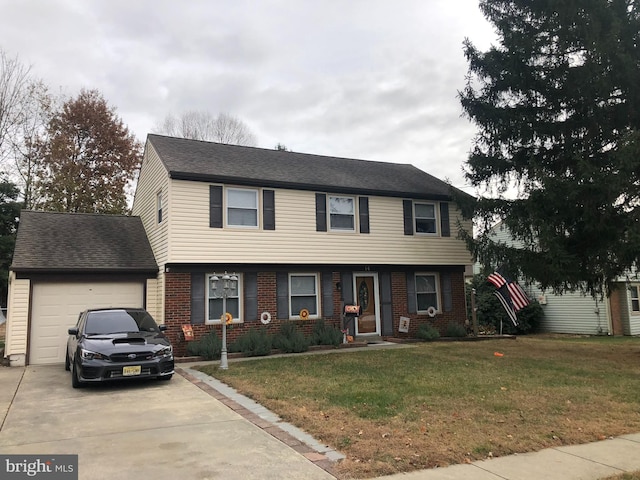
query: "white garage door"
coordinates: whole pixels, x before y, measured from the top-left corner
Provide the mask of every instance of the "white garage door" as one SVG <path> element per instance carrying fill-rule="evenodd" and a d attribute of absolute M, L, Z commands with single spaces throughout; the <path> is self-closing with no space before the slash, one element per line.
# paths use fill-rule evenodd
<path fill-rule="evenodd" d="M 34 283 L 32 294 L 32 305 L 30 327 L 29 364 L 46 364 L 63 362 L 68 334 L 68 328 L 75 326 L 80 312 L 88 308 L 117 307 L 143 307 L 144 286 L 139 282 L 97 282 L 95 283 Z"/>

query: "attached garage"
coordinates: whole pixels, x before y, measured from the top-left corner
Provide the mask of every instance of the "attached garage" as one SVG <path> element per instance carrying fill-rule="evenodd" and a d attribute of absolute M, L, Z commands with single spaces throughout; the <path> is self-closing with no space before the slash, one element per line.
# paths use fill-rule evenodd
<path fill-rule="evenodd" d="M 68 329 L 76 323 L 79 313 L 85 309 L 116 306 L 148 308 L 154 316 L 154 294 L 158 268 L 141 222 L 138 217 L 107 215 L 22 211 L 10 275 L 5 354 L 12 365 L 63 363 Z"/>
<path fill-rule="evenodd" d="M 88 308 L 115 307 L 144 307 L 144 283 L 124 281 L 120 282 L 74 282 L 34 283 L 32 289 L 32 299 L 28 364 L 46 364 L 63 362 L 68 329 L 76 324 L 79 313 Z"/>

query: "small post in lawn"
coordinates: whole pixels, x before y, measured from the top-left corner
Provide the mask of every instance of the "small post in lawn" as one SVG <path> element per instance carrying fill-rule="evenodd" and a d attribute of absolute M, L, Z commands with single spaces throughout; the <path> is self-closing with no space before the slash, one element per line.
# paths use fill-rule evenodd
<path fill-rule="evenodd" d="M 477 310 L 476 303 L 476 290 L 472 288 L 471 293 L 471 303 L 472 321 L 474 336 L 478 336 Z"/>

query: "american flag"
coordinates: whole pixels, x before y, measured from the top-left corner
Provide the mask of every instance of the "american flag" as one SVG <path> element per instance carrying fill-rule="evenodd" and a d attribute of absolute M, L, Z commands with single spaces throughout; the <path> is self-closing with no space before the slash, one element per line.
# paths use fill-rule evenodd
<path fill-rule="evenodd" d="M 495 286 L 497 290 L 494 293 L 501 303 L 515 326 L 519 326 L 516 313 L 530 303 L 529 299 L 525 291 L 516 282 L 512 281 L 496 271 L 488 276 L 487 281 Z"/>

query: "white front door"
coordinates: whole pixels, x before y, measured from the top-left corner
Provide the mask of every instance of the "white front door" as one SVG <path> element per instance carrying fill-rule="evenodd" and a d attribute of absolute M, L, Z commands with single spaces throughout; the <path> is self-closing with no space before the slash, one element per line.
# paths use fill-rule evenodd
<path fill-rule="evenodd" d="M 358 273 L 354 275 L 354 283 L 355 303 L 361 307 L 361 316 L 357 318 L 356 326 L 355 335 L 380 335 L 380 325 L 378 285 L 378 278 L 377 273 Z"/>

